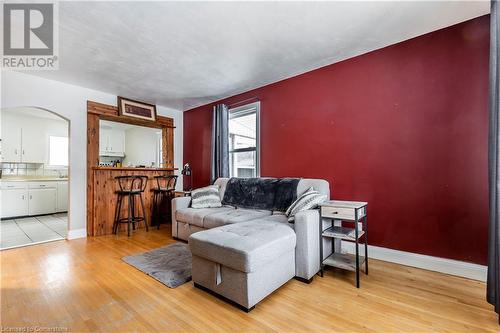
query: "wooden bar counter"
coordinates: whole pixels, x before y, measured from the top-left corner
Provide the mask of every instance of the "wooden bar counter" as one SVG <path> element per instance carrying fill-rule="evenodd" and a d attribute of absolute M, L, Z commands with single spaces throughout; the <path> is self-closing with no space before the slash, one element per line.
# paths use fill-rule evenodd
<path fill-rule="evenodd" d="M 117 106 L 103 104 L 92 101 L 87 101 L 87 235 L 92 236 L 108 235 L 112 233 L 117 196 L 114 192 L 119 188 L 115 176 L 142 175 L 149 177 L 143 196 L 148 224 L 151 225 L 152 198 L 153 194 L 150 190 L 155 186 L 153 176 L 172 174 L 178 168 L 174 168 L 174 119 L 154 114 L 154 120 L 149 121 L 122 115 Z M 100 121 L 114 122 L 124 124 L 157 129 L 161 130 L 161 165 L 165 168 L 139 168 L 123 167 L 119 168 L 100 166 L 100 153 L 107 150 L 106 146 L 100 147 Z M 122 232 L 126 228 L 126 224 L 121 224 L 117 232 Z M 123 203 L 122 214 L 128 207 L 128 203 Z M 144 223 L 140 222 L 140 228 L 144 228 Z M 144 145 L 145 149 L 153 145 Z M 105 145 L 105 138 L 101 144 Z M 137 165 L 145 163 L 133 163 Z"/>
<path fill-rule="evenodd" d="M 143 196 L 148 224 L 151 225 L 152 199 L 152 188 L 157 187 L 153 176 L 174 174 L 173 173 L 176 168 L 135 168 L 125 167 L 121 168 L 109 167 L 92 167 L 93 178 L 93 200 L 91 209 L 92 211 L 92 224 L 88 231 L 90 235 L 95 236 L 107 235 L 112 234 L 112 229 L 117 198 L 115 192 L 118 188 L 118 184 L 115 177 L 120 176 L 124 176 L 143 175 L 148 177 L 148 181 Z M 127 216 L 128 203 L 124 200 L 122 211 L 122 216 Z M 119 225 L 118 233 L 122 232 L 126 232 L 126 224 Z M 140 222 L 138 228 L 144 228 L 144 223 Z M 142 217 L 142 210 L 139 211 Z"/>

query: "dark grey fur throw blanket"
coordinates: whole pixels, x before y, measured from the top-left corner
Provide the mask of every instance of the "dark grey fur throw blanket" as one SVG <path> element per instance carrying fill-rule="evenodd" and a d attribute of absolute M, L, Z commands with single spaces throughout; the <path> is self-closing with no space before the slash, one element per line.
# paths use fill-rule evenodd
<path fill-rule="evenodd" d="M 297 186 L 300 179 L 296 178 L 232 178 L 228 181 L 222 204 L 244 208 L 261 209 L 267 210 L 284 211 L 297 199 Z"/>

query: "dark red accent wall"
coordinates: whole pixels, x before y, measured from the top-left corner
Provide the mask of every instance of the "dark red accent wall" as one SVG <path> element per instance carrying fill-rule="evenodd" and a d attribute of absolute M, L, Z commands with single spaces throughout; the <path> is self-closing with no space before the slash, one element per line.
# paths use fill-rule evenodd
<path fill-rule="evenodd" d="M 256 96 L 261 102 L 261 175 L 277 177 L 290 176 L 328 179 L 334 199 L 369 201 L 370 244 L 388 248 L 482 264 L 486 264 L 488 222 L 487 163 L 489 15 L 479 18 L 331 65 L 220 101 L 230 105 Z M 210 162 L 211 112 L 215 103 L 184 112 L 184 161 L 190 163 L 194 171 L 194 186 L 209 184 Z"/>

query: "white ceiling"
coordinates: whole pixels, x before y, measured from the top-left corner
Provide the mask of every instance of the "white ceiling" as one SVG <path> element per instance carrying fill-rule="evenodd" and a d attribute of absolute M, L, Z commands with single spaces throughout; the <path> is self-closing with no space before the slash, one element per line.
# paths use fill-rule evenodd
<path fill-rule="evenodd" d="M 60 70 L 31 72 L 40 76 L 178 109 L 185 110 L 274 82 L 470 19 L 489 13 L 489 1 L 452 2 L 446 1 L 395 1 L 391 2 L 172 2 L 59 2 L 60 28 Z"/>

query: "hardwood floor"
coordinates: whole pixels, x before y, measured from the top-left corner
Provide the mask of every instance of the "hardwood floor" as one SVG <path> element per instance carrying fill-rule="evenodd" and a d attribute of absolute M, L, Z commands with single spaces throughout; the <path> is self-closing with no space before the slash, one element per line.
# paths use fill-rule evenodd
<path fill-rule="evenodd" d="M 353 287 L 353 273 L 339 270 L 327 270 L 324 279 L 317 276 L 309 286 L 294 279 L 257 305 L 251 313 L 247 314 L 204 292 L 193 287 L 192 282 L 174 289 L 170 289 L 125 263 L 121 257 L 155 248 L 172 242 L 169 227 L 159 230 L 139 231 L 128 239 L 125 234 L 50 243 L 0 252 L 1 276 L 1 330 L 11 327 L 59 327 L 73 332 L 148 331 L 175 332 L 187 331 L 210 332 L 326 332 L 500 332 L 496 314 L 485 300 L 485 284 L 479 282 L 384 262 L 372 260 L 368 277 L 362 276 L 361 289 Z"/>

